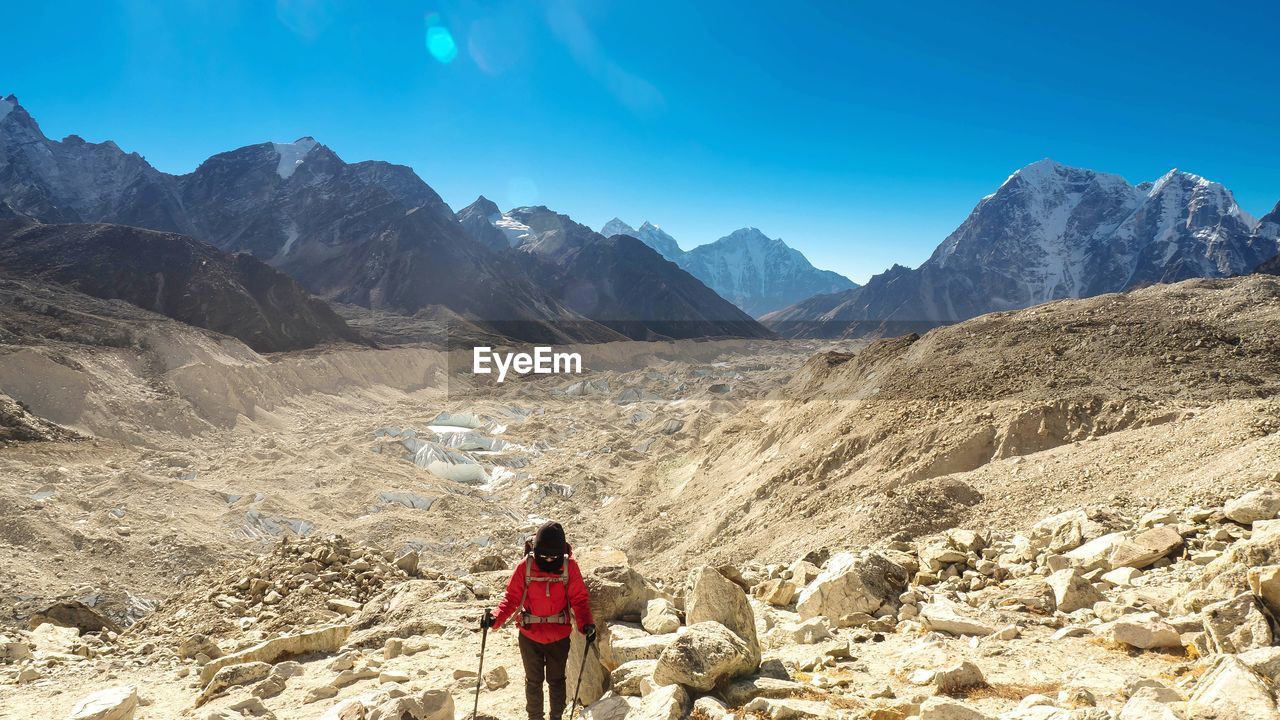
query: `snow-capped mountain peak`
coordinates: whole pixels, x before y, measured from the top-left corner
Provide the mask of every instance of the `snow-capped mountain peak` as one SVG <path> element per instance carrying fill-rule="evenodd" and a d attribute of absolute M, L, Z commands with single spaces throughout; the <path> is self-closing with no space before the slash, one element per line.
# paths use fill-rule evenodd
<path fill-rule="evenodd" d="M 841 320 L 833 328 L 801 328 L 800 332 L 902 332 L 965 319 L 988 312 L 1016 309 L 1055 299 L 1084 297 L 1195 277 L 1222 277 L 1249 272 L 1278 251 L 1276 238 L 1240 208 L 1231 193 L 1221 184 L 1174 168 L 1155 181 L 1134 186 L 1119 176 L 1042 160 L 1012 173 L 996 192 L 983 198 L 964 221 L 919 269 L 876 276 L 859 290 L 795 305 L 768 318 L 772 322 Z"/>
<path fill-rule="evenodd" d="M 318 144 L 312 137 L 306 136 L 299 139 L 292 143 L 272 143 L 273 148 L 280 158 L 277 167 L 277 174 L 283 179 L 287 179 L 292 176 L 298 166 L 302 164 L 306 157 Z"/>
<path fill-rule="evenodd" d="M 18 106 L 17 98 L 12 94 L 0 101 L 0 120 L 2 120 Z"/>
<path fill-rule="evenodd" d="M 599 233 L 605 237 L 611 237 L 615 235 L 627 235 L 636 237 L 637 230 L 617 217 L 616 216 L 602 226 Z"/>
<path fill-rule="evenodd" d="M 615 217 L 601 228 L 600 234 L 606 237 L 611 237 L 615 235 L 626 235 L 640 240 L 669 260 L 675 260 L 684 254 L 675 239 L 656 225 L 648 221 L 643 222 L 638 229 L 631 226 L 620 219 Z"/>
<path fill-rule="evenodd" d="M 672 260 L 748 313 L 757 317 L 817 294 L 837 292 L 857 287 L 850 280 L 836 273 L 814 268 L 802 253 L 788 246 L 780 239 L 770 238 L 756 227 L 738 229 L 714 242 L 697 247 Z"/>

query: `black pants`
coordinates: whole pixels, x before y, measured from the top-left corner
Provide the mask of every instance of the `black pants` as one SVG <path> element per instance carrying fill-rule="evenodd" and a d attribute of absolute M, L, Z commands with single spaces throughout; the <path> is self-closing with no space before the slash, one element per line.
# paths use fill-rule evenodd
<path fill-rule="evenodd" d="M 550 720 L 561 720 L 566 704 L 566 668 L 570 647 L 570 638 L 546 644 L 535 642 L 520 632 L 519 643 L 525 676 L 526 709 L 529 720 L 543 720 L 543 682 L 550 687 Z"/>

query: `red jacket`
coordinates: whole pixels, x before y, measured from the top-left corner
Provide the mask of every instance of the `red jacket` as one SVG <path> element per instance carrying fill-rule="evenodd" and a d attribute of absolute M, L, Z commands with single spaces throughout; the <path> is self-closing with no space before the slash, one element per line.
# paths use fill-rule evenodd
<path fill-rule="evenodd" d="M 594 623 L 590 609 L 588 591 L 576 561 L 570 556 L 565 559 L 568 570 L 568 584 L 561 582 L 530 582 L 526 596 L 525 579 L 526 560 L 522 558 L 515 567 L 503 597 L 494 614 L 495 629 L 501 627 L 511 616 L 519 613 L 522 596 L 527 598 L 524 607 L 534 615 L 543 616 L 553 616 L 572 608 L 573 619 L 581 632 L 588 625 Z M 568 624 L 531 624 L 520 628 L 521 632 L 531 640 L 543 644 L 559 641 L 572 634 Z M 531 563 L 533 577 L 559 578 L 560 574 L 541 571 L 535 563 Z"/>

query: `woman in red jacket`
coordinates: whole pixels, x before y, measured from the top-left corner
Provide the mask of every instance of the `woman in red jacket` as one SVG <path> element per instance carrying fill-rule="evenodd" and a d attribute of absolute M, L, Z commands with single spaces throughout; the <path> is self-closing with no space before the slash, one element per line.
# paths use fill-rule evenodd
<path fill-rule="evenodd" d="M 491 627 L 500 628 L 513 614 L 520 629 L 519 644 L 526 680 L 526 707 L 529 720 L 543 720 L 543 681 L 550 687 L 550 720 L 561 720 L 566 703 L 566 668 L 570 645 L 571 624 L 570 613 L 589 643 L 594 641 L 596 630 L 589 606 L 589 595 L 578 566 L 573 558 L 562 525 L 549 521 L 538 529 L 529 552 L 515 567 L 503 597 L 492 616 Z"/>

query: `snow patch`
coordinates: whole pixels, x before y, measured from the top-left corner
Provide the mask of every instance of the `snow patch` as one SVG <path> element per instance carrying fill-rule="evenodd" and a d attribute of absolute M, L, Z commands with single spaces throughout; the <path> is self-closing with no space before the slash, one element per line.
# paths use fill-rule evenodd
<path fill-rule="evenodd" d="M 318 143 L 310 137 L 304 137 L 292 143 L 272 143 L 274 150 L 280 156 L 277 168 L 277 174 L 283 179 L 289 179 L 310 152 Z"/>
<path fill-rule="evenodd" d="M 489 222 L 502 231 L 509 244 L 514 247 L 524 240 L 531 236 L 531 230 L 529 226 L 505 214 L 492 215 L 488 218 Z"/>

